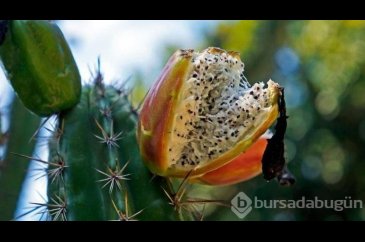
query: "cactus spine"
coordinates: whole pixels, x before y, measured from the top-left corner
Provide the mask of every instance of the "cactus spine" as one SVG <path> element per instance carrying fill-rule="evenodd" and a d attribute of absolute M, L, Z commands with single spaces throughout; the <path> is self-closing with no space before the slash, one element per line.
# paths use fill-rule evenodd
<path fill-rule="evenodd" d="M 48 203 L 39 205 L 49 208 L 43 212 L 48 212 L 51 220 L 132 220 L 136 219 L 147 220 L 174 220 L 178 217 L 162 188 L 166 187 L 166 182 L 163 178 L 157 177 L 153 178 L 151 173 L 144 166 L 139 154 L 135 131 L 137 120 L 136 113 L 130 103 L 126 91 L 103 83 L 101 73 L 97 72 L 93 85 L 84 86 L 80 103 L 70 111 L 59 113 L 58 118 L 58 127 L 54 132 L 53 137 L 50 141 L 49 173 Z"/>

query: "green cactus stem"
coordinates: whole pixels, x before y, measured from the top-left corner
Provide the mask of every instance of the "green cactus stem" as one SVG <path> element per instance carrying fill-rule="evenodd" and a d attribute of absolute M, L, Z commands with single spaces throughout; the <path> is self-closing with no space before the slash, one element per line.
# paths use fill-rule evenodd
<path fill-rule="evenodd" d="M 165 186 L 165 180 L 160 178 L 153 179 L 152 175 L 144 166 L 139 153 L 135 132 L 137 117 L 128 99 L 128 95 L 125 90 L 118 89 L 112 86 L 105 86 L 98 71 L 93 85 L 84 86 L 80 103 L 70 111 L 60 113 L 58 117 L 58 128 L 54 132 L 53 138 L 50 142 L 50 153 L 48 173 L 49 177 L 48 195 L 49 201 L 43 206 L 47 206 L 52 220 L 128 220 L 141 219 L 156 220 L 173 220 L 177 217 L 161 187 Z M 55 169 L 61 172 L 56 173 Z"/>

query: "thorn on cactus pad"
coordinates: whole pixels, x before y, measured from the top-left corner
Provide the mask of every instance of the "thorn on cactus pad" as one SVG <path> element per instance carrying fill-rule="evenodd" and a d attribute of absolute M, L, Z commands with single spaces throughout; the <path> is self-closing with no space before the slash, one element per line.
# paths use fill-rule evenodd
<path fill-rule="evenodd" d="M 17 220 L 26 216 L 30 214 L 40 214 L 41 216 L 39 219 L 39 221 L 43 221 L 44 214 L 45 216 L 46 214 L 46 219 L 44 220 L 48 221 L 51 220 L 49 215 L 47 207 L 46 207 L 39 205 L 34 205 L 36 204 L 31 202 L 28 204 L 32 205 L 24 208 L 28 210 L 23 213 L 14 218 L 14 220 Z M 47 203 L 47 199 L 43 196 L 37 191 L 37 195 L 45 202 L 43 203 Z"/>
<path fill-rule="evenodd" d="M 104 143 L 110 148 L 115 147 L 119 147 L 118 143 L 116 142 L 122 138 L 123 131 L 122 131 L 118 133 L 114 134 L 113 127 L 113 121 L 111 121 L 110 135 L 106 132 L 96 119 L 95 118 L 95 122 L 100 130 L 102 134 L 102 137 L 97 135 L 93 135 L 98 139 L 99 139 L 100 143 Z"/>
<path fill-rule="evenodd" d="M 98 180 L 97 182 L 104 182 L 104 185 L 101 187 L 104 188 L 109 185 L 109 193 L 111 194 L 116 186 L 120 191 L 122 190 L 121 183 L 122 180 L 130 180 L 128 177 L 132 174 L 123 174 L 124 170 L 125 170 L 129 163 L 129 160 L 120 170 L 118 167 L 114 170 L 110 169 L 112 168 L 107 167 L 107 172 L 104 172 L 98 169 L 95 170 L 106 177 L 106 178 Z"/>
<path fill-rule="evenodd" d="M 63 158 L 60 154 L 57 154 L 57 158 L 55 162 L 51 162 L 45 161 L 36 157 L 33 157 L 16 153 L 10 152 L 10 153 L 14 155 L 32 160 L 33 160 L 49 166 L 43 169 L 35 169 L 37 170 L 46 171 L 46 173 L 42 173 L 41 176 L 37 177 L 36 180 L 41 178 L 45 176 L 47 174 L 51 180 L 51 184 L 56 181 L 57 185 L 60 181 L 64 182 L 63 176 L 64 172 L 64 169 L 67 168 L 67 167 Z"/>
<path fill-rule="evenodd" d="M 180 184 L 175 192 L 172 184 L 170 178 L 166 179 L 167 183 L 168 191 L 162 187 L 161 187 L 163 191 L 169 200 L 169 204 L 173 206 L 175 210 L 180 214 L 184 210 L 193 215 L 196 220 L 202 220 L 204 216 L 204 212 L 206 204 L 212 204 L 227 207 L 231 207 L 228 203 L 222 200 L 201 199 L 199 198 L 191 198 L 186 195 L 187 189 L 188 181 L 194 169 L 188 172 Z M 198 205 L 203 206 L 201 213 L 198 209 Z"/>
<path fill-rule="evenodd" d="M 110 120 L 112 119 L 112 111 L 110 107 L 105 107 L 103 108 L 102 108 L 99 110 L 103 117 L 104 117 Z"/>
<path fill-rule="evenodd" d="M 53 115 L 50 116 L 48 116 L 45 120 L 44 119 L 38 129 L 36 130 L 29 140 L 29 143 L 31 143 L 31 141 L 35 140 L 35 138 L 38 134 L 41 129 L 42 129 L 49 119 L 53 117 Z"/>
<path fill-rule="evenodd" d="M 128 197 L 127 193 L 125 193 L 124 200 L 125 208 L 125 212 L 120 211 L 113 200 L 112 198 L 111 200 L 112 204 L 117 214 L 119 219 L 118 221 L 139 221 L 134 218 L 136 217 L 144 211 L 144 209 L 142 209 L 135 213 L 131 215 L 129 215 L 129 210 Z"/>
<path fill-rule="evenodd" d="M 32 204 L 44 207 L 48 210 L 48 212 L 51 216 L 53 221 L 67 221 L 67 208 L 65 199 L 64 199 L 57 195 L 56 194 L 54 198 L 51 198 L 51 203 L 32 203 Z"/>
<path fill-rule="evenodd" d="M 45 198 L 41 195 L 38 192 L 38 194 L 45 202 L 41 203 L 33 202 L 30 203 L 31 206 L 27 207 L 28 211 L 25 212 L 15 218 L 15 220 L 19 219 L 29 214 L 40 215 L 39 220 L 42 221 L 44 220 L 49 221 L 67 221 L 67 208 L 66 204 L 65 199 L 61 198 L 61 196 L 56 195 L 55 194 L 53 198 L 50 198 L 51 203 L 47 203 Z"/>
<path fill-rule="evenodd" d="M 120 96 L 128 96 L 128 91 L 126 87 L 126 86 L 130 81 L 132 77 L 132 75 L 130 75 L 127 79 L 121 82 L 122 81 L 115 81 L 110 85 L 115 88 L 116 93 Z"/>
<path fill-rule="evenodd" d="M 89 67 L 90 74 L 95 86 L 99 87 L 103 87 L 103 82 L 104 78 L 101 72 L 101 64 L 100 57 L 98 57 L 97 62 L 97 66 L 92 71 Z"/>

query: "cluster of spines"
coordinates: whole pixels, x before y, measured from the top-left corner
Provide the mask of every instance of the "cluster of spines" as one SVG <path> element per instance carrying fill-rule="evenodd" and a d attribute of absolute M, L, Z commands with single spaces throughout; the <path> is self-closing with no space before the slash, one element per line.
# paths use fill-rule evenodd
<path fill-rule="evenodd" d="M 84 125 L 89 127 L 89 136 L 92 140 L 88 143 L 95 143 L 92 148 L 92 154 L 85 154 L 86 157 L 94 158 L 95 167 L 93 167 L 96 179 L 94 185 L 99 187 L 99 200 L 103 213 L 99 219 L 115 219 L 126 220 L 133 219 L 135 215 L 131 215 L 131 209 L 128 205 L 128 195 L 127 186 L 123 183 L 130 178 L 130 174 L 126 173 L 127 162 L 123 164 L 118 151 L 119 146 L 118 143 L 123 137 L 123 131 L 116 131 L 115 129 L 113 112 L 115 108 L 120 108 L 132 110 L 126 92 L 113 86 L 105 86 L 101 73 L 97 70 L 93 85 L 84 88 L 82 99 L 87 99 L 87 104 L 83 107 L 88 109 L 84 115 L 88 116 L 87 121 Z M 69 116 L 61 114 L 58 117 L 58 127 L 54 132 L 54 137 L 52 142 L 50 142 L 51 152 L 48 171 L 49 183 L 48 196 L 51 203 L 46 204 L 53 220 L 68 218 L 68 204 L 74 202 L 72 197 L 78 194 L 71 194 L 68 184 L 71 182 L 67 180 L 73 175 L 69 174 L 67 169 L 75 169 L 68 164 L 74 158 L 67 154 L 67 144 L 72 138 L 72 133 L 65 137 L 65 133 L 70 131 L 66 128 L 73 124 L 67 124 Z M 121 104 L 129 107 L 120 107 Z M 78 147 L 70 147 L 73 149 L 78 149 Z M 80 219 L 81 218 L 70 217 L 73 219 Z M 85 179 L 82 176 L 78 179 Z M 89 197 L 89 199 L 98 199 Z M 132 111 L 129 115 L 133 115 Z"/>
<path fill-rule="evenodd" d="M 98 69 L 94 78 L 93 84 L 84 86 L 80 103 L 72 109 L 55 115 L 43 122 L 42 126 L 48 121 L 54 124 L 51 128 L 43 127 L 51 134 L 44 137 L 36 136 L 46 140 L 49 147 L 49 157 L 47 161 L 34 157 L 18 154 L 24 158 L 37 161 L 46 165 L 37 178 L 47 176 L 48 180 L 47 198 L 43 198 L 44 202 L 31 203 L 30 210 L 20 216 L 32 213 L 40 214 L 40 220 L 133 220 L 137 219 L 146 220 L 198 220 L 203 218 L 205 204 L 220 204 L 216 200 L 194 199 L 188 197 L 188 175 L 182 183 L 166 178 L 153 176 L 144 165 L 139 154 L 135 132 L 138 113 L 129 100 L 129 93 L 124 86 L 119 87 L 104 84 L 102 75 Z"/>

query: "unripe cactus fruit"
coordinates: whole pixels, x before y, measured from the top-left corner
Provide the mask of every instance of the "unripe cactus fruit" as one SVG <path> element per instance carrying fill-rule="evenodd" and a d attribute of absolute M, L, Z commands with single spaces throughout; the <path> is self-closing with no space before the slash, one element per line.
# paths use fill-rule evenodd
<path fill-rule="evenodd" d="M 197 177 L 221 167 L 230 162 L 240 154 L 245 151 L 271 126 L 278 116 L 278 98 L 280 94 L 280 85 L 270 80 L 265 88 L 264 83 L 257 83 L 252 86 L 247 82 L 243 75 L 244 65 L 241 61 L 238 53 L 210 47 L 200 53 L 192 50 L 180 50 L 174 53 L 166 65 L 158 79 L 151 88 L 148 93 L 141 109 L 137 135 L 142 155 L 147 165 L 152 172 L 162 176 L 183 177 L 189 172 L 191 177 Z"/>
<path fill-rule="evenodd" d="M 70 49 L 63 35 L 58 26 L 47 21 L 25 20 L 11 20 L 13 21 L 2 22 L 3 42 L 0 46 L 0 56 L 4 70 L 14 89 L 21 100 L 26 107 L 33 112 L 41 116 L 47 116 L 72 107 L 79 102 L 81 91 L 81 81 L 80 74 Z"/>

